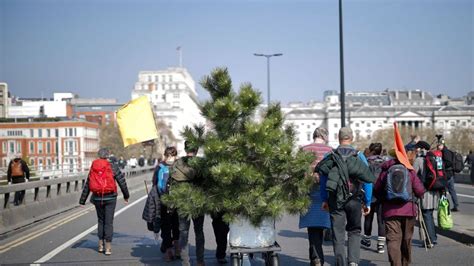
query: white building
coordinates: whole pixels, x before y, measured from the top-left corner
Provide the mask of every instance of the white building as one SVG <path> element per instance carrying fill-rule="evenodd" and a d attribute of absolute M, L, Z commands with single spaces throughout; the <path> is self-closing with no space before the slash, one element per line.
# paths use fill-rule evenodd
<path fill-rule="evenodd" d="M 408 91 L 391 91 L 387 90 L 382 92 L 347 92 L 346 97 L 346 126 L 353 128 L 355 141 L 364 138 L 369 140 L 376 130 L 392 127 L 395 121 L 402 126 L 417 128 L 428 128 L 446 134 L 457 128 L 467 128 L 474 127 L 474 105 L 469 104 L 468 97 L 464 104 L 456 100 L 454 104 L 444 105 L 453 102 L 431 97 L 429 93 L 418 90 Z M 338 132 L 341 126 L 339 96 L 337 92 L 327 91 L 324 95 L 324 102 L 313 102 L 309 104 L 295 103 L 281 109 L 285 112 L 286 124 L 293 124 L 297 131 L 297 145 L 301 146 L 311 142 L 314 129 L 319 126 L 327 127 L 329 134 L 329 144 L 336 147 L 338 143 Z"/>
<path fill-rule="evenodd" d="M 0 118 L 6 118 L 8 114 L 8 103 L 9 99 L 8 94 L 8 87 L 7 83 L 0 83 Z"/>
<path fill-rule="evenodd" d="M 145 95 L 149 99 L 156 117 L 164 122 L 171 130 L 177 141 L 176 145 L 179 153 L 183 153 L 184 145 L 184 141 L 180 133 L 185 126 L 191 126 L 194 124 L 204 124 L 205 120 L 200 114 L 194 80 L 185 68 L 169 68 L 165 70 L 153 71 L 141 71 L 138 76 L 138 80 L 135 84 L 132 94 L 132 99 Z M 170 145 L 172 143 L 164 143 Z"/>
<path fill-rule="evenodd" d="M 71 100 L 72 99 L 77 96 L 71 93 L 54 93 L 52 99 L 44 98 L 16 98 L 12 99 L 12 102 L 8 109 L 8 118 L 32 118 L 45 117 L 52 118 L 71 117 L 71 109 L 68 107 Z"/>

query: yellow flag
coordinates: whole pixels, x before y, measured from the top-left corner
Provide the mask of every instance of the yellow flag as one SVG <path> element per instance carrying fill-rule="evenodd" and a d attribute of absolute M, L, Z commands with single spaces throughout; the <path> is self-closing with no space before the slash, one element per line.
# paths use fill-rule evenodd
<path fill-rule="evenodd" d="M 117 112 L 117 121 L 124 145 L 124 147 L 134 144 L 158 138 L 156 126 L 151 107 L 147 97 L 143 96 L 132 100 L 120 108 Z"/>

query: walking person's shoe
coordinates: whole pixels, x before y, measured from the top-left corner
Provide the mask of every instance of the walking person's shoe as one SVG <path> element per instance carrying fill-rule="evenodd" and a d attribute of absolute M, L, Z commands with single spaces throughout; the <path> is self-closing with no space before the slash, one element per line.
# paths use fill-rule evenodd
<path fill-rule="evenodd" d="M 104 240 L 100 239 L 98 243 L 98 251 L 99 253 L 103 253 L 104 251 Z"/>
<path fill-rule="evenodd" d="M 105 244 L 105 255 L 111 255 L 112 253 L 111 247 L 111 243 L 110 241 L 106 241 Z"/>
<path fill-rule="evenodd" d="M 174 259 L 173 248 L 168 248 L 166 251 L 164 258 L 165 258 L 165 261 L 170 262 Z"/>
<path fill-rule="evenodd" d="M 174 258 L 177 259 L 181 259 L 181 249 L 179 245 L 179 241 L 178 240 L 174 240 L 173 242 L 174 252 Z"/>
<path fill-rule="evenodd" d="M 225 257 L 223 258 L 216 258 L 218 263 L 221 264 L 227 264 L 228 262 L 226 258 Z"/>
<path fill-rule="evenodd" d="M 384 253 L 385 251 L 385 244 L 386 238 L 384 237 L 378 237 L 377 248 L 377 253 Z"/>
<path fill-rule="evenodd" d="M 370 236 L 364 235 L 363 235 L 361 239 L 361 245 L 365 248 L 370 248 L 371 244 L 371 241 Z"/>
<path fill-rule="evenodd" d="M 321 266 L 321 261 L 318 259 L 312 259 L 310 262 L 310 266 Z"/>
<path fill-rule="evenodd" d="M 455 207 L 450 210 L 453 212 L 457 212 L 460 210 L 456 207 Z"/>
<path fill-rule="evenodd" d="M 195 265 L 200 266 L 205 266 L 205 263 L 203 262 L 197 262 L 197 264 Z"/>

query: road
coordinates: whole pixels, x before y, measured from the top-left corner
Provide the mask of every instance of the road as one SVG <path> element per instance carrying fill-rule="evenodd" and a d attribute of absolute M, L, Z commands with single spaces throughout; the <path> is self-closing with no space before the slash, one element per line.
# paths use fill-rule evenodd
<path fill-rule="evenodd" d="M 132 195 L 130 203 L 126 209 L 121 198 L 118 203 L 112 256 L 105 256 L 96 252 L 97 241 L 96 230 L 88 231 L 96 224 L 95 209 L 90 205 L 84 208 L 78 208 L 37 224 L 2 237 L 0 241 L 0 261 L 2 265 L 17 264 L 29 264 L 41 261 L 50 265 L 95 265 L 99 264 L 108 265 L 180 265 L 179 261 L 169 263 L 165 262 L 159 249 L 159 243 L 155 242 L 152 233 L 147 231 L 145 222 L 140 218 L 145 202 L 143 198 L 145 192 L 141 191 Z M 439 245 L 433 249 L 427 251 L 419 246 L 418 233 L 415 231 L 413 245 L 413 265 L 473 265 L 474 257 L 474 248 L 442 236 L 438 238 Z M 277 240 L 283 248 L 280 254 L 281 265 L 289 265 L 293 266 L 308 265 L 308 245 L 305 231 L 297 228 L 298 217 L 290 216 L 285 216 L 277 224 L 278 235 Z M 206 246 L 205 256 L 207 265 L 218 265 L 214 258 L 215 243 L 210 218 L 206 217 L 205 224 Z M 473 189 L 468 186 L 457 186 L 460 198 L 462 212 L 471 211 L 471 220 L 473 215 L 472 210 L 474 204 Z M 361 265 L 388 265 L 387 254 L 378 254 L 370 250 L 361 250 Z M 324 248 L 327 263 L 333 264 L 334 260 L 331 243 L 326 241 Z M 252 265 L 263 265 L 262 259 L 257 258 L 252 261 Z M 193 233 L 190 233 L 190 244 L 194 243 Z M 194 246 L 191 246 L 192 256 L 194 256 Z"/>

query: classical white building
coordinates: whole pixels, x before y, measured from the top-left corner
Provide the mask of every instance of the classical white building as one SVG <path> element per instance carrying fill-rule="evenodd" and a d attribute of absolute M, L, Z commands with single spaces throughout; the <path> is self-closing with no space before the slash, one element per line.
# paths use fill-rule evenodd
<path fill-rule="evenodd" d="M 205 119 L 201 116 L 198 104 L 197 94 L 195 88 L 195 82 L 189 73 L 185 68 L 175 67 L 163 70 L 153 71 L 143 71 L 139 72 L 138 79 L 132 92 L 132 99 L 145 95 L 149 99 L 156 117 L 164 122 L 169 128 L 177 140 L 177 144 L 178 152 L 182 154 L 184 146 L 184 141 L 180 134 L 185 126 L 191 126 L 194 124 L 205 124 Z"/>
<path fill-rule="evenodd" d="M 380 92 L 347 92 L 346 97 L 346 125 L 353 129 L 356 140 L 363 138 L 369 139 L 376 130 L 393 127 L 393 121 L 402 126 L 417 128 L 428 128 L 446 134 L 457 128 L 468 128 L 474 126 L 474 105 L 469 100 L 469 94 L 462 100 L 442 96 L 434 98 L 430 93 L 418 90 L 406 91 L 386 91 Z M 283 108 L 287 124 L 293 124 L 297 131 L 297 144 L 301 146 L 311 142 L 314 129 L 319 126 L 327 127 L 329 132 L 329 141 L 331 146 L 338 146 L 338 131 L 341 126 L 339 94 L 333 91 L 327 91 L 324 95 L 324 102 L 298 103 L 293 103 Z"/>

